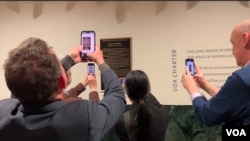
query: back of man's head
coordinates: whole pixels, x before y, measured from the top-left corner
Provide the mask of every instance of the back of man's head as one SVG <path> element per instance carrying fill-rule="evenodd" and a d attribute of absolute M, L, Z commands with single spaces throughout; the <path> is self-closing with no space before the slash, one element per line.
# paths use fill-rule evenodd
<path fill-rule="evenodd" d="M 19 46 L 10 51 L 6 60 L 4 64 L 5 77 L 7 85 L 12 94 L 17 98 L 23 103 L 28 103 L 45 102 L 52 99 L 58 91 L 58 83 L 60 76 L 60 67 L 59 62 L 55 54 L 51 52 L 46 42 L 38 38 L 28 38 L 22 42 Z"/>

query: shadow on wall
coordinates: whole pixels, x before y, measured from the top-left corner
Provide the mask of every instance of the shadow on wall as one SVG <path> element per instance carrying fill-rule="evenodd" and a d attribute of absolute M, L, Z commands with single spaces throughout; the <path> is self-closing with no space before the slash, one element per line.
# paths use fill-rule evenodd
<path fill-rule="evenodd" d="M 186 106 L 170 105 L 166 105 L 169 109 L 169 114 L 170 118 L 168 128 L 167 128 L 165 141 L 221 141 L 221 126 L 206 127 L 200 124 L 200 122 L 196 119 L 192 106 L 188 105 Z M 110 130 L 105 136 L 102 141 L 119 141 L 119 137 L 115 134 L 113 130 Z M 128 105 L 127 108 L 129 107 Z"/>
<path fill-rule="evenodd" d="M 117 1 L 114 6 L 115 18 L 118 24 L 123 23 L 126 19 L 126 11 L 128 11 L 134 5 L 139 3 L 139 1 L 131 1 L 129 2 Z M 35 19 L 42 15 L 43 9 L 43 2 L 39 1 L 34 1 L 33 4 L 33 18 Z M 20 13 L 20 5 L 18 1 L 17 2 L 13 1 L 7 1 L 6 3 L 5 1 L 5 6 L 12 11 L 16 13 Z M 156 2 L 155 3 L 155 12 L 156 16 L 158 16 L 167 6 L 167 1 L 158 1 Z M 71 11 L 72 10 L 73 10 L 76 5 L 76 1 L 65 1 L 65 3 L 66 13 Z M 196 6 L 199 2 L 200 1 L 187 1 L 187 7 L 186 5 L 187 10 L 189 10 Z M 249 8 L 249 4 L 248 1 L 238 1 L 240 5 L 241 5 L 244 7 Z M 98 7 L 105 5 L 105 3 L 107 3 L 110 1 L 106 1 L 100 2 L 101 1 L 97 1 L 95 2 Z"/>

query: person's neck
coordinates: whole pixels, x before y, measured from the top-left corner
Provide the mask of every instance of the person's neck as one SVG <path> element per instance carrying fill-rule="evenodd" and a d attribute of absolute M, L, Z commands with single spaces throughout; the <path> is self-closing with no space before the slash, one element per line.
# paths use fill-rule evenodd
<path fill-rule="evenodd" d="M 63 98 L 63 94 L 57 94 L 57 97 L 56 95 L 55 100 L 62 100 Z"/>

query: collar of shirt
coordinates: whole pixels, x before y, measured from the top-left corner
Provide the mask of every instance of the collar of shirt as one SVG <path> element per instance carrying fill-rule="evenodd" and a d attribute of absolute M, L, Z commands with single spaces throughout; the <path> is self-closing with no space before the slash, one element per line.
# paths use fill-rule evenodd
<path fill-rule="evenodd" d="M 250 66 L 250 59 L 249 61 L 242 67 Z"/>

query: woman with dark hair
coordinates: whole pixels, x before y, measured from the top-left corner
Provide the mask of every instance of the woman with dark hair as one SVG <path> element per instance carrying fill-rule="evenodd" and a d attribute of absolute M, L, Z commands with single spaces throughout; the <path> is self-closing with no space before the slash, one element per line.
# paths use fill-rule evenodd
<path fill-rule="evenodd" d="M 164 106 L 161 105 L 158 101 L 151 93 L 150 83 L 147 75 L 143 71 L 139 70 L 135 70 L 128 73 L 125 78 L 124 88 L 127 95 L 132 104 L 130 108 L 123 115 L 117 123 L 116 122 L 115 129 L 116 133 L 119 137 L 121 141 L 164 141 L 165 137 L 166 130 L 168 123 L 168 109 Z"/>

